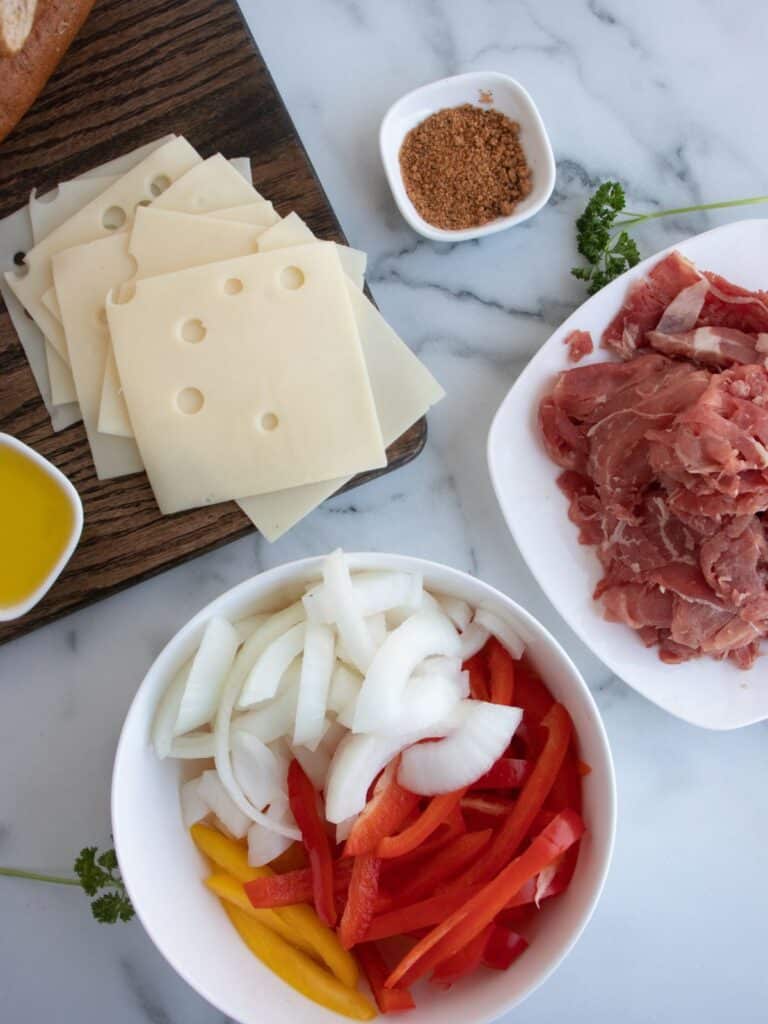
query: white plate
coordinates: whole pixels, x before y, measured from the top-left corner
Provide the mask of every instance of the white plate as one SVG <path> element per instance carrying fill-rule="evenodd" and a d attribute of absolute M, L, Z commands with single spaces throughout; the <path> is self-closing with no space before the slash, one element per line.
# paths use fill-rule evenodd
<path fill-rule="evenodd" d="M 768 718 L 768 660 L 760 657 L 752 669 L 744 672 L 730 663 L 701 658 L 673 667 L 660 662 L 656 649 L 646 649 L 631 628 L 603 620 L 601 605 L 590 597 L 601 573 L 594 549 L 578 544 L 576 529 L 567 518 L 567 504 L 555 481 L 561 470 L 549 458 L 540 439 L 537 418 L 539 401 L 548 390 L 556 373 L 573 365 L 568 360 L 564 337 L 575 328 L 592 331 L 597 350 L 579 365 L 607 360 L 609 353 L 599 347 L 599 336 L 621 305 L 630 282 L 645 275 L 667 252 L 677 249 L 701 268 L 714 271 L 747 288 L 764 288 L 768 282 L 768 220 L 747 220 L 720 227 L 689 239 L 647 259 L 592 297 L 559 327 L 530 362 L 500 406 L 492 425 L 488 442 L 488 460 L 492 482 L 503 513 L 519 549 L 544 592 L 571 627 L 605 664 L 629 685 L 668 712 L 695 725 L 718 730 L 736 729 Z"/>
<path fill-rule="evenodd" d="M 532 98 L 523 86 L 513 78 L 499 72 L 473 71 L 427 84 L 403 96 L 390 107 L 382 122 L 380 130 L 380 152 L 385 171 L 393 196 L 402 215 L 412 228 L 425 237 L 439 241 L 453 242 L 477 238 L 509 228 L 534 216 L 549 200 L 555 181 L 555 161 L 547 132 L 540 114 Z M 476 227 L 459 230 L 449 230 L 438 228 L 424 220 L 413 205 L 404 186 L 399 159 L 400 150 L 405 137 L 410 130 L 437 111 L 467 103 L 478 106 L 480 93 L 492 93 L 493 101 L 486 109 L 498 110 L 520 124 L 520 138 L 532 175 L 532 189 L 529 195 L 516 206 L 513 213 Z"/>

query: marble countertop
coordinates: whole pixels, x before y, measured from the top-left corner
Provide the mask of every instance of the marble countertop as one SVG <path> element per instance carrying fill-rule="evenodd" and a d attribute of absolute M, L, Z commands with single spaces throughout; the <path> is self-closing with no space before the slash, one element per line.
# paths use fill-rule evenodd
<path fill-rule="evenodd" d="M 747 0 L 646 0 L 529 0 L 391 0 L 383 4 L 364 0 L 241 0 L 244 11 L 351 243 L 370 253 L 369 285 L 385 314 L 442 381 L 449 396 L 430 416 L 430 443 L 421 458 L 395 474 L 331 501 L 273 547 L 253 535 L 0 648 L 0 863 L 65 870 L 84 843 L 109 843 L 109 780 L 119 727 L 138 683 L 161 646 L 192 613 L 229 586 L 269 566 L 339 546 L 413 553 L 469 570 L 504 590 L 537 615 L 564 644 L 584 673 L 601 709 L 613 748 L 619 785 L 619 826 L 614 860 L 602 902 L 582 939 L 558 972 L 510 1018 L 534 1024 L 561 1019 L 576 1022 L 764 1021 L 768 989 L 766 968 L 767 724 L 727 734 L 702 732 L 666 715 L 611 677 L 553 611 L 523 564 L 497 510 L 486 470 L 485 438 L 493 412 L 528 358 L 581 299 L 581 285 L 568 275 L 574 259 L 573 222 L 594 184 L 608 177 L 625 181 L 633 207 L 674 206 L 765 192 L 768 137 L 761 124 L 768 11 Z M 472 244 L 434 245 L 415 236 L 400 219 L 386 187 L 377 151 L 378 123 L 389 104 L 407 90 L 438 77 L 474 69 L 494 69 L 514 75 L 531 91 L 549 129 L 558 164 L 557 187 L 548 208 L 526 225 Z M 1 879 L 0 1017 L 9 1023 L 213 1024 L 224 1019 L 189 989 L 159 957 L 138 923 L 105 929 L 91 921 L 85 898 L 76 890 Z M 736 218 L 729 211 L 650 225 L 636 234 L 645 255 L 687 234 Z"/>

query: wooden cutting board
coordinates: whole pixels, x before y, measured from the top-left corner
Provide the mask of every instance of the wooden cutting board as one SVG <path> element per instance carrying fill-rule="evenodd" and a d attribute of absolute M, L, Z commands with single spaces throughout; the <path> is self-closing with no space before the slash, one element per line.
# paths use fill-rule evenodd
<path fill-rule="evenodd" d="M 204 157 L 219 151 L 228 157 L 250 155 L 256 188 L 272 200 L 281 215 L 295 210 L 319 236 L 344 242 L 344 236 L 264 62 L 234 0 L 103 0 L 97 2 L 78 39 L 30 112 L 0 148 L 0 218 L 24 205 L 33 186 L 40 192 L 169 132 L 185 135 Z M 0 429 L 30 444 L 57 465 L 75 484 L 84 503 L 85 525 L 81 543 L 67 569 L 43 601 L 24 618 L 0 627 L 0 643 L 46 622 L 253 530 L 251 523 L 233 502 L 170 516 L 161 517 L 144 473 L 101 483 L 96 477 L 82 423 L 55 435 L 8 316 L 0 298 Z M 388 449 L 389 467 L 356 477 L 350 488 L 407 463 L 421 451 L 426 441 L 426 421 L 421 420 Z"/>

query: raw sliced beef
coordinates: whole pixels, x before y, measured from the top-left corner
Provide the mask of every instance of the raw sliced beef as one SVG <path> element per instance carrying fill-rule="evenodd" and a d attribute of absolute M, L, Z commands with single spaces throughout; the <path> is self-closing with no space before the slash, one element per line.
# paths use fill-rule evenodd
<path fill-rule="evenodd" d="M 577 363 L 583 358 L 593 352 L 594 346 L 590 332 L 579 330 L 573 330 L 564 339 L 564 344 L 569 348 L 569 358 L 571 362 Z"/>
<path fill-rule="evenodd" d="M 595 363 L 561 372 L 539 407 L 540 426 L 549 455 L 564 470 L 557 482 L 569 501 L 568 517 L 578 527 L 580 543 L 594 547 L 603 571 L 593 596 L 602 602 L 606 620 L 629 625 L 646 646 L 657 646 L 661 660 L 672 665 L 703 655 L 730 660 L 740 668 L 749 668 L 760 654 L 760 640 L 768 635 L 768 538 L 763 520 L 768 504 L 768 293 L 740 288 L 716 274 L 700 271 L 674 251 L 656 265 L 645 280 L 633 283 L 623 306 L 603 334 L 602 343 L 623 360 Z M 582 332 L 572 332 L 565 341 L 578 351 Z"/>

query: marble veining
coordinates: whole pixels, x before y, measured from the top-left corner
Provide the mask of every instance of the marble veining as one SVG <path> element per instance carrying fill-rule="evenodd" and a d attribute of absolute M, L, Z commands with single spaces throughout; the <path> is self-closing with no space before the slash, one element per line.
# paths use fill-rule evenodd
<path fill-rule="evenodd" d="M 420 459 L 399 472 L 332 500 L 273 547 L 252 535 L 0 649 L 0 863 L 65 871 L 83 844 L 109 843 L 109 775 L 121 722 L 142 675 L 171 634 L 199 608 L 230 586 L 267 567 L 337 547 L 399 551 L 435 559 L 473 572 L 509 593 L 551 628 L 583 671 L 602 712 L 613 747 L 619 783 L 620 821 L 614 863 L 602 902 L 584 937 L 556 975 L 511 1018 L 530 1024 L 614 1022 L 631 1024 L 765 1020 L 766 865 L 766 724 L 726 735 L 696 730 L 660 712 L 613 678 L 554 612 L 531 578 L 501 520 L 488 479 L 484 443 L 493 412 L 528 359 L 583 298 L 583 287 L 568 274 L 576 258 L 573 224 L 592 188 L 608 177 L 625 183 L 631 208 L 645 210 L 765 192 L 768 139 L 760 124 L 768 13 L 750 0 L 649 0 L 641 5 L 628 0 L 321 0 L 241 0 L 246 17 L 351 243 L 369 252 L 369 282 L 383 312 L 446 387 L 449 397 L 430 416 L 430 444 Z M 378 156 L 377 128 L 386 108 L 404 92 L 437 77 L 482 68 L 510 73 L 531 91 L 550 133 L 557 160 L 557 184 L 551 202 L 536 218 L 510 231 L 458 246 L 426 242 L 406 228 L 389 194 Z M 3 911 L 0 929 L 0 1020 L 10 1023 L 219 1024 L 225 1019 L 192 992 L 158 955 L 138 923 L 106 929 L 90 920 L 86 899 L 78 891 L 0 879 Z M 760 216 L 760 207 L 651 222 L 635 233 L 644 254 L 738 216 Z"/>

